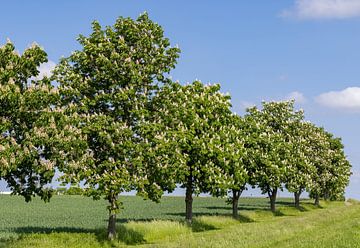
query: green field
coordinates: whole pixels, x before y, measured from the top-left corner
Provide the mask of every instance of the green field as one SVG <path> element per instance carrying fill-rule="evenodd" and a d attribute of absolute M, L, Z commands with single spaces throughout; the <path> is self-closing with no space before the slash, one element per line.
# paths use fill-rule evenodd
<path fill-rule="evenodd" d="M 241 198 L 240 205 L 240 220 L 234 220 L 230 217 L 231 213 L 231 207 L 225 204 L 225 199 L 207 198 L 194 198 L 194 212 L 195 218 L 192 228 L 186 226 L 184 222 L 184 199 L 180 197 L 164 197 L 160 204 L 153 203 L 134 196 L 122 197 L 124 208 L 118 217 L 118 240 L 111 242 L 106 241 L 105 229 L 107 222 L 106 202 L 93 200 L 78 196 L 55 196 L 50 203 L 43 203 L 38 198 L 29 203 L 25 203 L 20 197 L 1 195 L 0 228 L 0 247 L 68 247 L 123 247 L 129 245 L 137 245 L 141 247 L 288 247 L 360 247 L 360 204 L 354 201 L 345 203 L 341 202 L 322 203 L 322 208 L 315 208 L 310 201 L 302 201 L 302 211 L 292 208 L 292 199 L 278 199 L 278 211 L 275 215 L 268 211 L 268 200 L 264 198 Z"/>

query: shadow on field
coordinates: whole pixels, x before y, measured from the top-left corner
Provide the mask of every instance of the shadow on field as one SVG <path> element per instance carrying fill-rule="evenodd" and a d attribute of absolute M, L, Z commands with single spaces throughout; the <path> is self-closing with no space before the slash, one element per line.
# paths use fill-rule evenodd
<path fill-rule="evenodd" d="M 278 217 L 284 216 L 286 215 L 282 212 L 283 211 L 277 210 L 271 213 L 275 216 L 280 216 Z"/>
<path fill-rule="evenodd" d="M 127 227 L 123 225 L 121 225 L 117 227 L 117 229 L 118 239 L 124 243 L 128 245 L 134 245 L 139 244 L 146 243 L 146 241 L 143 234 Z"/>
<path fill-rule="evenodd" d="M 285 201 L 276 201 L 276 205 L 287 206 L 291 206 L 289 207 L 294 206 L 294 203 L 293 202 Z"/>
<path fill-rule="evenodd" d="M 92 233 L 96 235 L 96 239 L 101 243 L 105 243 L 108 242 L 106 230 L 101 229 L 90 229 L 70 227 L 58 227 L 54 228 L 38 227 L 31 226 L 27 227 L 22 227 L 14 229 L 15 232 L 21 235 L 25 235 L 37 233 L 43 234 L 58 233 Z M 128 228 L 121 224 L 122 225 L 117 226 L 117 232 L 119 241 L 121 241 L 128 245 L 132 245 L 144 243 L 145 241 L 143 234 L 140 233 Z"/>
<path fill-rule="evenodd" d="M 201 232 L 211 230 L 215 230 L 220 228 L 217 228 L 213 225 L 204 222 L 204 221 L 197 219 L 193 219 L 191 226 L 192 231 L 195 232 Z"/>
<path fill-rule="evenodd" d="M 77 228 L 73 227 L 58 227 L 54 228 L 40 227 L 29 226 L 27 227 L 21 227 L 14 229 L 15 232 L 19 234 L 24 234 L 43 233 L 48 234 L 53 232 L 57 232 L 57 233 L 61 232 L 72 233 L 95 233 L 98 231 L 94 229 Z"/>
<path fill-rule="evenodd" d="M 300 206 L 296 208 L 301 212 L 305 212 L 310 211 L 308 209 L 303 206 Z"/>
<path fill-rule="evenodd" d="M 61 233 L 91 233 L 95 234 L 97 240 L 102 243 L 107 242 L 107 239 L 106 234 L 103 230 L 95 229 L 78 228 L 74 227 L 57 227 L 53 228 L 47 227 L 43 227 L 29 226 L 27 227 L 21 227 L 14 229 L 14 233 L 15 232 L 21 236 L 19 237 L 26 235 L 38 233 L 36 234 L 40 234 Z"/>
<path fill-rule="evenodd" d="M 219 213 L 215 212 L 214 213 L 204 212 L 193 212 L 193 217 L 208 216 L 230 216 L 230 214 Z M 183 212 L 175 212 L 177 213 L 171 212 L 173 213 L 165 213 L 166 215 L 175 216 L 180 216 L 185 218 L 185 213 Z"/>
<path fill-rule="evenodd" d="M 237 219 L 242 223 L 249 223 L 254 222 L 254 220 L 247 216 L 246 215 L 238 214 L 238 215 Z"/>
<path fill-rule="evenodd" d="M 243 210 L 247 210 L 251 211 L 256 210 L 267 210 L 268 208 L 269 207 L 255 206 L 252 207 L 248 206 L 239 206 L 239 211 Z M 232 207 L 220 206 L 208 206 L 210 207 L 205 207 L 206 209 L 215 210 L 225 210 L 232 211 Z"/>
<path fill-rule="evenodd" d="M 154 218 L 118 218 L 117 217 L 116 222 L 119 223 L 123 224 L 131 221 L 142 222 L 149 222 L 154 220 Z M 104 219 L 105 222 L 109 220 L 108 219 Z"/>

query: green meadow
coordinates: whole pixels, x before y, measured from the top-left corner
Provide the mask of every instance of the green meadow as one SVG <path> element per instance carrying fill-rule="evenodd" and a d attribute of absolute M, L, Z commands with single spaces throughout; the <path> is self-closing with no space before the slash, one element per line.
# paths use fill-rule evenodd
<path fill-rule="evenodd" d="M 274 214 L 268 210 L 268 198 L 241 198 L 239 207 L 240 215 L 239 220 L 231 219 L 231 207 L 225 203 L 225 199 L 221 199 L 209 197 L 198 197 L 194 199 L 194 220 L 191 227 L 184 222 L 184 197 L 164 197 L 159 205 L 135 196 L 122 196 L 123 208 L 118 217 L 117 227 L 118 231 L 118 238 L 113 241 L 107 241 L 106 230 L 107 219 L 106 202 L 101 200 L 97 201 L 79 196 L 55 196 L 50 203 L 43 203 L 40 199 L 35 199 L 29 203 L 25 203 L 21 197 L 1 195 L 0 228 L 0 247 L 16 248 L 21 247 L 47 247 L 51 248 L 66 247 L 125 247 L 129 246 L 144 247 L 292 247 L 360 247 L 360 204 L 356 201 L 352 200 L 345 202 L 321 202 L 321 208 L 313 206 L 312 201 L 302 200 L 301 209 L 297 209 L 292 206 L 292 199 L 280 198 L 277 203 L 278 211 Z"/>

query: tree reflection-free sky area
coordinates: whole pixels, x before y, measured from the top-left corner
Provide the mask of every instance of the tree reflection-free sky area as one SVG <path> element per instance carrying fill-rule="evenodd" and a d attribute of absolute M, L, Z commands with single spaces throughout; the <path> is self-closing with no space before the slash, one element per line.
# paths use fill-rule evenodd
<path fill-rule="evenodd" d="M 151 19 L 161 24 L 173 45 L 178 45 L 182 51 L 176 69 L 171 72 L 172 78 L 184 83 L 199 79 L 205 83 L 220 83 L 224 92 L 229 92 L 232 97 L 233 111 L 243 115 L 247 106 L 260 105 L 262 100 L 274 100 L 295 99 L 297 108 L 304 109 L 307 120 L 311 121 L 342 138 L 348 158 L 353 165 L 351 181 L 346 193 L 347 197 L 360 199 L 360 69 L 360 5 L 357 1 L 341 0 L 336 1 L 330 0 L 305 0 L 263 1 L 259 0 L 247 1 L 213 1 L 209 0 L 189 1 L 141 0 L 105 1 L 83 0 L 47 1 L 43 0 L 31 1 L 2 1 L 0 20 L 0 44 L 4 44 L 8 37 L 20 52 L 34 41 L 42 46 L 48 54 L 50 63 L 41 67 L 42 72 L 48 70 L 63 56 L 69 56 L 72 51 L 81 48 L 75 39 L 80 34 L 88 35 L 91 30 L 91 22 L 96 19 L 103 25 L 112 25 L 118 16 L 135 17 L 147 10 Z M 1 182 L 0 189 L 5 190 L 4 182 Z M 246 194 L 260 194 L 257 190 Z"/>

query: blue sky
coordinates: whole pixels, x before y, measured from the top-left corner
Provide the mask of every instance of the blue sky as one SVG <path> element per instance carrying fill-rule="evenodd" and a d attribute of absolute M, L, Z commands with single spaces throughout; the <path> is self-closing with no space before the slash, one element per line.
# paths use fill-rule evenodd
<path fill-rule="evenodd" d="M 360 199 L 360 69 L 360 1 L 356 0 L 264 0 L 241 1 L 234 0 L 222 1 L 201 0 L 195 1 L 135 0 L 111 1 L 72 0 L 56 1 L 26 1 L 15 0 L 2 2 L 0 20 L 0 44 L 5 43 L 7 37 L 13 42 L 18 50 L 22 51 L 35 41 L 45 49 L 52 63 L 41 68 L 46 71 L 63 56 L 67 56 L 73 51 L 80 48 L 75 38 L 80 34 L 89 34 L 92 20 L 97 20 L 103 25 L 112 25 L 118 16 L 129 16 L 135 18 L 142 12 L 147 11 L 152 19 L 161 24 L 173 45 L 178 44 L 182 51 L 177 67 L 172 73 L 173 79 L 186 83 L 198 79 L 206 83 L 221 83 L 223 91 L 232 94 L 233 110 L 243 115 L 245 107 L 259 103 L 263 100 L 282 100 L 292 98 L 297 99 L 297 106 L 304 109 L 307 119 L 343 138 L 346 153 L 353 166 L 353 174 L 346 196 Z"/>

